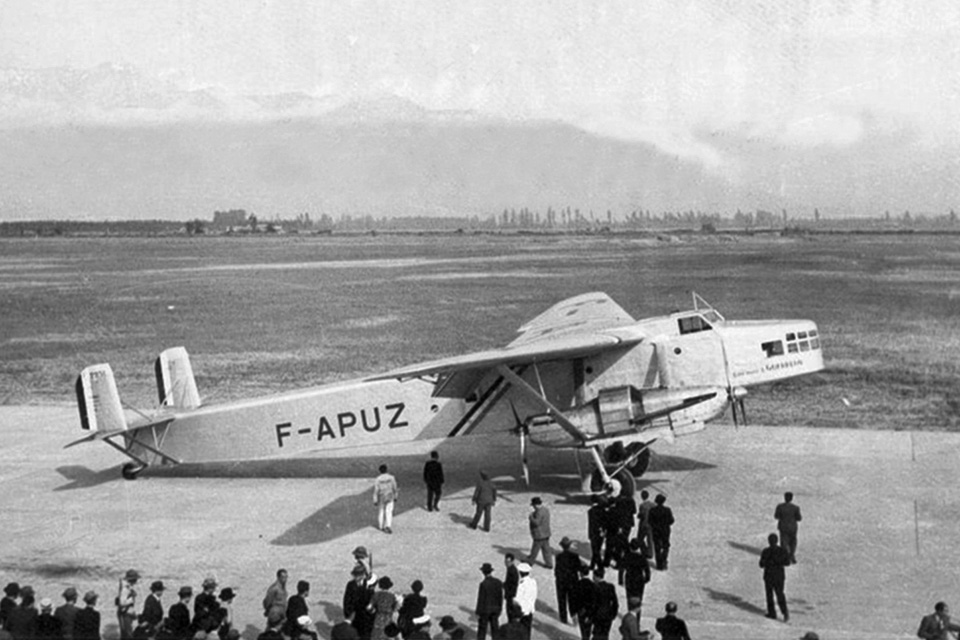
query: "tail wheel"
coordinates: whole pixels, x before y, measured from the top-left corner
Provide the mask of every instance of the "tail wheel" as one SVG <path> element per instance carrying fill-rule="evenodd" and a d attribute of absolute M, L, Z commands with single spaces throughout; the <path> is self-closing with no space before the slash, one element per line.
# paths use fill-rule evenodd
<path fill-rule="evenodd" d="M 618 482 L 620 486 L 619 496 L 632 497 L 636 491 L 636 482 L 634 476 L 624 468 L 611 477 Z M 590 488 L 592 492 L 598 493 L 604 491 L 604 484 L 603 477 L 599 470 L 595 469 L 591 476 Z"/>
<path fill-rule="evenodd" d="M 634 477 L 641 477 L 648 469 L 651 457 L 651 449 L 648 447 L 642 450 L 628 467 Z M 645 445 L 641 443 L 632 443 L 625 449 L 628 456 L 634 454 Z"/>

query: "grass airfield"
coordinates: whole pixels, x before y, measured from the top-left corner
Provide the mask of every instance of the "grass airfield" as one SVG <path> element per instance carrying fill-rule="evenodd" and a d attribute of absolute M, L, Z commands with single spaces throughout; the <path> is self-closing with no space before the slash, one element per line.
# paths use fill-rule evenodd
<path fill-rule="evenodd" d="M 301 578 L 311 582 L 310 610 L 322 638 L 339 616 L 342 591 L 352 565 L 351 550 L 361 543 L 373 552 L 375 572 L 392 577 L 400 594 L 417 578 L 423 579 L 431 616 L 453 615 L 475 637 L 472 614 L 482 562 L 492 562 L 502 578 L 502 554 L 529 550 L 526 518 L 530 496 L 541 495 L 553 512 L 554 545 L 565 534 L 578 541 L 578 551 L 587 557 L 585 498 L 580 495 L 574 453 L 531 450 L 531 487 L 520 482 L 517 443 L 511 436 L 463 438 L 438 444 L 448 479 L 440 513 L 426 513 L 421 478 L 424 449 L 363 450 L 339 458 L 259 462 L 252 465 L 193 466 L 149 471 L 134 483 L 119 479 L 120 455 L 103 445 L 61 448 L 79 434 L 74 407 L 0 407 L 0 425 L 6 444 L 0 453 L 5 536 L 0 541 L 0 580 L 32 584 L 40 595 L 56 599 L 67 584 L 100 592 L 106 638 L 117 634 L 110 603 L 120 575 L 131 566 L 142 572 L 144 585 L 161 578 L 170 588 L 163 605 L 172 605 L 175 588 L 188 583 L 196 589 L 207 574 L 239 590 L 234 613 L 245 638 L 252 640 L 263 627 L 259 601 L 278 567 L 288 568 L 292 587 Z M 956 606 L 956 523 L 960 512 L 955 465 L 960 447 L 959 434 L 806 428 L 735 427 L 716 423 L 702 433 L 657 446 L 651 469 L 639 484 L 665 493 L 677 519 L 669 572 L 655 572 L 644 599 L 643 627 L 651 629 L 666 600 L 676 600 L 694 638 L 780 640 L 815 630 L 825 639 L 913 638 L 920 618 L 940 598 Z M 776 530 L 772 512 L 785 490 L 793 490 L 802 512 L 797 565 L 788 569 L 786 593 L 792 616 L 789 624 L 767 620 L 758 558 L 768 533 Z M 386 461 L 396 473 L 402 489 L 392 536 L 377 532 L 370 488 L 376 465 Z M 577 640 L 576 628 L 558 623 L 552 574 L 541 566 L 533 569 L 540 588 L 534 638 Z M 490 470 L 502 492 L 491 534 L 467 529 L 477 468 Z"/>

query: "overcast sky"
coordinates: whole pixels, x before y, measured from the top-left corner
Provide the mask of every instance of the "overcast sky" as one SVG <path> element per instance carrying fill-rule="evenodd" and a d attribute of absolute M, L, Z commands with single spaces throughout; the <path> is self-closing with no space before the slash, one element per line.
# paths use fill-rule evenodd
<path fill-rule="evenodd" d="M 755 141 L 767 148 L 842 150 L 871 136 L 903 136 L 934 158 L 956 157 L 960 142 L 960 7 L 956 0 L 771 1 L 767 2 L 688 0 L 609 2 L 514 0 L 353 2 L 305 0 L 186 0 L 152 3 L 130 0 L 17 0 L 0 3 L 0 68 L 33 69 L 62 67 L 89 68 L 104 63 L 131 66 L 149 78 L 160 79 L 182 89 L 213 88 L 225 95 L 297 92 L 338 100 L 393 93 L 431 109 L 463 109 L 510 118 L 559 120 L 608 137 L 644 141 L 720 173 L 742 170 L 723 142 L 725 135 Z M 0 124 L 23 118 L 0 99 Z"/>

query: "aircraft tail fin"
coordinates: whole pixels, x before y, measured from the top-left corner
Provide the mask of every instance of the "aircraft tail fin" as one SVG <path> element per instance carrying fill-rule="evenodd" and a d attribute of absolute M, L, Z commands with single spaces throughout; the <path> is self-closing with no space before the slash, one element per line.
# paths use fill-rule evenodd
<path fill-rule="evenodd" d="M 201 403 L 188 353 L 183 346 L 168 349 L 162 352 L 157 359 L 155 365 L 156 378 L 159 398 L 161 406 L 183 409 L 193 409 L 199 407 Z"/>
<path fill-rule="evenodd" d="M 112 370 L 109 364 L 98 364 L 84 368 L 76 380 L 76 391 L 82 429 L 92 432 L 111 432 L 126 431 L 127 424 Z"/>

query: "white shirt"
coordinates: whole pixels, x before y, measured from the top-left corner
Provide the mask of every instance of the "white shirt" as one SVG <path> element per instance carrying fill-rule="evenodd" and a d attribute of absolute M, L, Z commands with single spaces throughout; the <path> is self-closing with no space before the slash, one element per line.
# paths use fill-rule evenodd
<path fill-rule="evenodd" d="M 514 599 L 521 608 L 522 614 L 525 616 L 534 613 L 538 592 L 537 583 L 534 578 L 527 576 L 521 576 L 517 589 L 516 595 Z"/>

